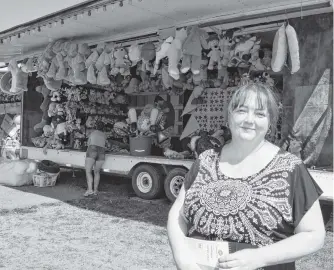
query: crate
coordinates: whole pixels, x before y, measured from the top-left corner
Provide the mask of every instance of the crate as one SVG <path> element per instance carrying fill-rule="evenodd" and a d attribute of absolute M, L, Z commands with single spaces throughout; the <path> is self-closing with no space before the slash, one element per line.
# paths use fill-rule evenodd
<path fill-rule="evenodd" d="M 38 170 L 36 174 L 33 175 L 33 182 L 34 186 L 39 187 L 44 187 L 55 186 L 59 173 L 50 173 L 42 172 Z"/>

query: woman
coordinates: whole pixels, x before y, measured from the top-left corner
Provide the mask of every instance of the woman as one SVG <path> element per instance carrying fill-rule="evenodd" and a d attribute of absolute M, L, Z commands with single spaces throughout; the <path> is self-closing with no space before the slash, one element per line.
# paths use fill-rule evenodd
<path fill-rule="evenodd" d="M 248 270 L 282 264 L 279 269 L 295 269 L 294 261 L 318 250 L 323 246 L 325 233 L 322 215 L 318 200 L 322 192 L 310 175 L 300 159 L 265 140 L 266 135 L 274 131 L 278 116 L 278 107 L 274 96 L 268 86 L 258 83 L 245 85 L 236 90 L 229 105 L 229 125 L 232 136 L 230 143 L 226 144 L 220 150 L 208 150 L 202 153 L 193 165 L 186 178 L 178 197 L 170 211 L 168 219 L 168 234 L 175 261 L 178 269 L 199 269 L 191 255 L 185 241 L 186 236 L 200 238 L 208 240 L 224 240 L 230 242 L 245 243 L 259 248 L 248 248 L 220 257 L 217 263 L 220 269 Z"/>
<path fill-rule="evenodd" d="M 97 195 L 98 191 L 98 188 L 100 180 L 100 171 L 105 160 L 106 135 L 103 131 L 104 126 L 102 122 L 98 122 L 96 125 L 96 130 L 92 131 L 89 137 L 87 145 L 88 145 L 86 156 L 85 166 L 87 183 L 87 190 L 83 196 Z M 94 177 L 93 179 L 92 171 L 94 165 Z M 94 191 L 93 188 L 93 180 L 94 182 Z"/>

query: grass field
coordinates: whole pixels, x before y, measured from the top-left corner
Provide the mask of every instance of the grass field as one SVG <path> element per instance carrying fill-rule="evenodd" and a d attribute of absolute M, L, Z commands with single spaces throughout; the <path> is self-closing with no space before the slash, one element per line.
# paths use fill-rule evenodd
<path fill-rule="evenodd" d="M 84 182 L 80 177 L 75 180 L 64 180 L 55 187 L 55 191 L 62 186 L 76 192 L 77 196 L 72 196 L 70 200 L 66 200 L 49 203 L 45 203 L 12 209 L 0 209 L 0 269 L 23 270 L 29 269 L 40 270 L 48 269 L 52 270 L 69 269 L 132 269 L 137 270 L 176 269 L 173 261 L 168 243 L 166 228 L 167 216 L 170 206 L 167 200 L 146 201 L 134 197 L 128 182 L 118 181 L 108 182 L 102 179 L 100 196 L 93 198 L 84 198 L 80 195 L 84 192 Z M 327 232 L 325 248 L 315 254 L 296 263 L 299 270 L 333 270 L 333 232 Z M 18 189 L 17 192 L 24 192 L 39 193 L 47 191 L 31 187 L 23 189 Z"/>

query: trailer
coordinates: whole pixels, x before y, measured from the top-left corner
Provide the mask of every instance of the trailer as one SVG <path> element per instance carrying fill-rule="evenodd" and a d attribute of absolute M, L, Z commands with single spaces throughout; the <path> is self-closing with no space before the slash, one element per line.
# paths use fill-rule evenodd
<path fill-rule="evenodd" d="M 192 165 L 193 160 L 168 159 L 163 157 L 155 156 L 140 157 L 122 154 L 106 154 L 106 158 L 102 170 L 106 173 L 129 177 L 132 179 L 132 187 L 138 197 L 145 199 L 154 199 L 160 197 L 164 191 L 169 201 L 174 201 L 182 185 L 186 174 Z M 22 146 L 20 152 L 21 157 L 32 159 L 37 161 L 44 160 L 50 160 L 59 164 L 63 167 L 85 169 L 85 152 L 70 150 L 59 150 L 49 149 L 45 155 L 41 149 L 34 147 L 26 147 Z"/>
<path fill-rule="evenodd" d="M 184 160 L 172 159 L 156 156 L 139 157 L 135 156 L 120 154 L 106 154 L 106 159 L 102 169 L 106 173 L 114 174 L 132 178 L 132 187 L 138 197 L 150 200 L 160 197 L 164 193 L 171 202 L 175 200 L 183 183 L 186 174 L 193 164 L 194 160 Z M 65 167 L 72 168 L 77 168 L 84 169 L 85 159 L 85 152 L 69 150 L 57 150 L 49 149 L 46 155 L 43 153 L 42 149 L 34 147 L 26 147 L 22 146 L 20 150 L 20 154 L 22 158 L 27 158 L 39 161 L 44 159 L 51 160 Z M 333 201 L 333 176 L 332 172 L 310 169 L 309 172 L 324 192 L 320 199 L 324 201 Z"/>
<path fill-rule="evenodd" d="M 0 61 L 8 62 L 8 58 L 22 61 L 28 57 L 40 55 L 50 41 L 65 38 L 69 38 L 78 43 L 87 43 L 91 48 L 102 42 L 112 42 L 121 46 L 128 46 L 135 42 L 139 43 L 154 42 L 167 38 L 171 31 L 192 25 L 198 25 L 203 29 L 208 31 L 219 30 L 227 30 L 235 27 L 240 28 L 239 34 L 259 33 L 269 31 L 276 31 L 283 22 L 290 19 L 313 15 L 318 15 L 332 12 L 332 0 L 310 0 L 306 1 L 294 0 L 289 1 L 283 0 L 276 1 L 256 0 L 242 1 L 230 1 L 212 0 L 209 5 L 204 1 L 185 0 L 181 1 L 142 1 L 100 0 L 98 1 L 84 1 L 80 4 L 42 17 L 14 27 L 0 33 L 1 42 Z M 105 163 L 103 167 L 103 172 L 131 177 L 133 189 L 139 197 L 146 199 L 154 199 L 161 195 L 164 191 L 170 200 L 174 201 L 186 175 L 194 160 L 179 160 L 153 156 L 139 157 L 122 154 L 107 154 Z M 67 167 L 84 169 L 85 161 L 85 152 L 74 150 L 55 150 L 49 149 L 45 156 L 42 149 L 23 143 L 20 151 L 21 157 L 36 160 L 50 160 Z M 321 199 L 326 200 L 333 200 L 333 172 L 329 171 L 310 169 L 311 174 L 324 192 Z M 27 113 L 22 109 L 23 118 L 21 130 L 24 125 L 39 122 L 33 119 L 36 115 L 40 118 L 41 113 L 31 111 Z M 308 82 L 297 86 L 306 90 L 312 85 Z M 296 117 L 292 109 L 288 107 L 291 118 Z M 296 91 L 295 96 L 300 96 L 301 104 L 305 98 Z M 292 82 L 290 89 L 298 88 Z M 176 124 L 180 126 L 184 123 L 179 120 Z M 183 109 L 182 104 L 177 104 L 178 108 Z M 31 116 L 32 120 L 24 120 Z M 138 109 L 143 105 L 138 104 Z M 326 21 L 320 23 L 326 25 Z"/>

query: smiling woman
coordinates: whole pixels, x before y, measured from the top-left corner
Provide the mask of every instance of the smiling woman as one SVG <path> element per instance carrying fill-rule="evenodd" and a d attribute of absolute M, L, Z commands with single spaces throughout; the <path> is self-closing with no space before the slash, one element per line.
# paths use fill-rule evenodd
<path fill-rule="evenodd" d="M 278 107 L 275 96 L 269 87 L 259 83 L 244 85 L 236 90 L 229 105 L 229 124 L 233 139 L 219 150 L 209 150 L 202 153 L 193 165 L 186 177 L 184 184 L 169 214 L 168 225 L 168 234 L 176 263 L 180 269 L 199 269 L 189 252 L 187 244 L 187 237 L 209 240 L 223 240 L 229 242 L 230 247 L 237 252 L 220 257 L 217 263 L 221 269 L 255 269 L 259 268 L 281 270 L 279 269 L 291 270 L 295 269 L 294 261 L 316 251 L 322 247 L 325 234 L 322 216 L 318 200 L 322 192 L 298 157 L 279 148 L 265 139 L 266 135 L 276 124 L 278 116 Z"/>

